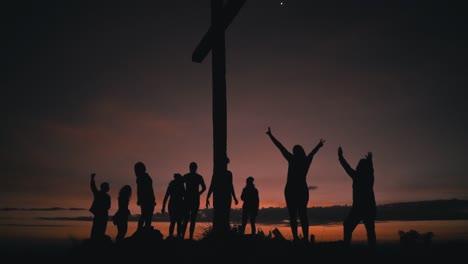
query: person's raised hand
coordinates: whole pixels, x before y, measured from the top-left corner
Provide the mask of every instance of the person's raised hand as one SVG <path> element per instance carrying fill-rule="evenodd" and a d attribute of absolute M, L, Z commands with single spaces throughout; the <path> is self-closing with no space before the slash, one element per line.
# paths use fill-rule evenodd
<path fill-rule="evenodd" d="M 319 147 L 323 147 L 324 142 L 326 141 L 322 139 L 321 138 L 318 144 Z"/>

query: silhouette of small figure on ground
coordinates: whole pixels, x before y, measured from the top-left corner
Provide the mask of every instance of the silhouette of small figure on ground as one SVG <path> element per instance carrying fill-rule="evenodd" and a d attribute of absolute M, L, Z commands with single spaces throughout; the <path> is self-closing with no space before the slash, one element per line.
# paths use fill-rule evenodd
<path fill-rule="evenodd" d="M 120 190 L 118 196 L 118 209 L 113 217 L 113 223 L 117 226 L 117 230 L 116 241 L 121 241 L 126 235 L 128 228 L 128 219 L 130 215 L 129 204 L 130 199 L 132 192 L 131 185 L 124 185 Z"/>
<path fill-rule="evenodd" d="M 420 233 L 417 231 L 412 229 L 407 232 L 400 230 L 399 229 L 398 233 L 400 237 L 400 244 L 404 246 L 415 246 L 422 243 L 422 244 L 426 246 L 430 246 L 432 242 L 432 237 L 434 236 L 434 232 Z"/>
<path fill-rule="evenodd" d="M 307 211 L 307 206 L 309 198 L 309 190 L 306 179 L 308 172 L 314 156 L 323 145 L 325 141 L 321 139 L 314 149 L 307 155 L 301 145 L 295 145 L 293 148 L 293 153 L 290 153 L 272 134 L 270 127 L 268 127 L 268 131 L 266 133 L 288 162 L 288 168 L 287 179 L 284 191 L 285 198 L 290 220 L 291 229 L 294 241 L 299 240 L 297 229 L 297 215 L 299 215 L 304 241 L 308 242 L 309 226 Z"/>
<path fill-rule="evenodd" d="M 229 183 L 229 187 L 230 199 L 231 199 L 229 203 L 231 204 L 232 202 L 233 199 L 236 206 L 238 204 L 238 200 L 236 196 L 234 187 L 233 182 L 233 175 L 231 171 L 229 170 L 226 171 L 227 175 L 226 176 Z M 210 185 L 206 199 L 206 208 L 209 208 L 210 204 L 209 200 L 213 192 L 213 176 L 210 183 Z M 227 156 L 226 159 L 226 164 L 229 164 L 230 160 Z M 230 209 L 228 212 L 228 219 L 230 219 Z"/>
<path fill-rule="evenodd" d="M 376 203 L 373 189 L 374 181 L 374 170 L 373 166 L 372 153 L 370 152 L 363 158 L 359 161 L 355 170 L 348 164 L 343 155 L 343 151 L 341 147 L 338 147 L 338 153 L 339 161 L 346 172 L 352 178 L 353 200 L 352 207 L 343 224 L 344 228 L 344 242 L 346 246 L 350 245 L 352 238 L 352 234 L 357 225 L 363 220 L 367 233 L 368 244 L 371 248 L 375 248 L 376 244 L 375 221 L 376 215 Z"/>
<path fill-rule="evenodd" d="M 138 223 L 138 230 L 145 228 L 152 229 L 152 218 L 156 204 L 156 202 L 153 187 L 153 183 L 152 179 L 146 170 L 146 167 L 143 162 L 137 162 L 134 166 L 134 171 L 136 176 L 137 192 L 137 205 L 139 205 L 141 209 L 141 214 Z"/>
<path fill-rule="evenodd" d="M 110 188 L 109 183 L 105 182 L 101 183 L 99 191 L 96 186 L 95 179 L 96 174 L 92 172 L 91 176 L 90 187 L 93 194 L 93 201 L 89 211 L 94 215 L 91 232 L 91 239 L 101 239 L 105 238 L 105 234 L 108 220 L 109 216 L 108 211 L 111 206 L 111 199 L 108 193 Z"/>
<path fill-rule="evenodd" d="M 253 177 L 249 176 L 246 180 L 246 184 L 242 191 L 240 199 L 243 201 L 242 210 L 242 222 L 241 233 L 244 234 L 246 225 L 248 220 L 250 220 L 251 228 L 251 234 L 256 235 L 256 217 L 258 213 L 259 207 L 259 194 L 258 190 L 255 186 Z"/>
<path fill-rule="evenodd" d="M 186 210 L 184 202 L 185 188 L 183 180 L 183 176 L 179 173 L 175 173 L 172 181 L 168 185 L 164 198 L 161 213 L 164 214 L 166 210 L 166 204 L 169 199 L 168 207 L 168 211 L 170 219 L 169 232 L 169 236 L 173 238 L 175 226 L 177 225 L 177 237 L 182 238 L 183 236 L 183 221 Z"/>
<path fill-rule="evenodd" d="M 206 185 L 204 181 L 203 176 L 197 173 L 198 166 L 196 162 L 191 162 L 189 166 L 190 172 L 183 176 L 183 181 L 185 184 L 186 190 L 184 200 L 185 200 L 186 210 L 183 223 L 182 237 L 184 237 L 188 223 L 189 221 L 190 223 L 189 238 L 193 241 L 193 237 L 198 213 L 200 204 L 200 197 L 202 193 L 206 191 Z"/>

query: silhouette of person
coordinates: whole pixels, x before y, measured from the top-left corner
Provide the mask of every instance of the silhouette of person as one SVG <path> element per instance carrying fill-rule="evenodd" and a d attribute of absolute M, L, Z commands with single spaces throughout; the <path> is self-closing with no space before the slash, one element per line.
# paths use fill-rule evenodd
<path fill-rule="evenodd" d="M 227 180 L 229 183 L 229 191 L 231 200 L 230 203 L 232 202 L 232 198 L 234 201 L 236 206 L 238 204 L 238 200 L 236 196 L 234 187 L 233 182 L 233 175 L 231 171 L 227 169 L 226 174 Z M 206 206 L 207 208 L 210 206 L 210 202 L 209 201 L 211 196 L 213 192 L 213 176 L 212 178 L 208 192 L 206 199 Z M 230 160 L 227 156 L 226 159 L 226 163 L 229 164 Z M 230 209 L 228 212 L 228 219 L 230 219 Z"/>
<path fill-rule="evenodd" d="M 131 185 L 124 185 L 120 190 L 118 196 L 118 208 L 117 212 L 113 215 L 113 223 L 117 226 L 117 230 L 116 241 L 124 239 L 128 229 L 128 219 L 130 215 L 129 204 L 130 199 L 132 192 Z"/>
<path fill-rule="evenodd" d="M 371 248 L 374 248 L 376 244 L 375 221 L 376 215 L 376 203 L 373 189 L 374 181 L 374 170 L 373 166 L 372 153 L 368 152 L 366 156 L 359 161 L 355 170 L 348 164 L 343 155 L 343 151 L 341 147 L 338 147 L 338 153 L 339 161 L 346 172 L 352 179 L 353 199 L 352 207 L 343 224 L 344 230 L 344 241 L 345 245 L 350 246 L 353 231 L 362 220 L 366 228 L 368 244 Z"/>
<path fill-rule="evenodd" d="M 183 180 L 183 176 L 179 173 L 175 173 L 173 176 L 174 179 L 169 183 L 164 197 L 161 213 L 165 213 L 167 201 L 169 200 L 168 209 L 170 219 L 169 232 L 169 237 L 173 237 L 175 225 L 177 225 L 177 237 L 182 237 L 183 233 L 183 227 L 182 227 L 184 216 L 186 210 L 184 202 L 185 188 Z"/>
<path fill-rule="evenodd" d="M 92 172 L 91 177 L 90 185 L 93 195 L 93 201 L 89 211 L 94 215 L 93 220 L 91 232 L 91 239 L 100 239 L 104 238 L 107 226 L 108 218 L 108 211 L 111 206 L 111 199 L 108 193 L 110 188 L 109 183 L 105 182 L 101 183 L 99 191 L 96 186 L 95 179 L 96 174 Z"/>
<path fill-rule="evenodd" d="M 309 191 L 306 179 L 308 171 L 312 162 L 314 156 L 323 145 L 325 141 L 321 139 L 314 149 L 307 155 L 301 145 L 295 145 L 293 148 L 293 153 L 290 153 L 272 134 L 270 127 L 268 127 L 268 131 L 266 133 L 288 162 L 288 169 L 286 185 L 285 184 L 284 193 L 290 221 L 290 225 L 294 241 L 299 240 L 297 229 L 297 215 L 299 215 L 304 241 L 308 242 L 309 225 L 307 211 L 307 206 L 309 198 Z"/>
<path fill-rule="evenodd" d="M 188 223 L 190 221 L 189 239 L 193 240 L 193 236 L 200 204 L 200 197 L 202 193 L 206 190 L 206 185 L 204 181 L 203 176 L 197 173 L 198 166 L 196 162 L 191 162 L 189 166 L 190 172 L 183 176 L 183 181 L 185 184 L 186 190 L 184 199 L 186 207 L 186 212 L 184 217 L 183 226 L 182 237 L 184 237 Z"/>
<path fill-rule="evenodd" d="M 153 187 L 153 182 L 151 177 L 146 171 L 146 167 L 143 162 L 137 162 L 134 166 L 134 171 L 136 176 L 137 192 L 137 205 L 139 205 L 141 209 L 141 214 L 138 223 L 138 230 L 145 228 L 152 229 L 152 218 L 156 204 L 154 192 Z"/>
<path fill-rule="evenodd" d="M 243 201 L 242 210 L 242 220 L 241 233 L 244 234 L 246 225 L 248 220 L 250 220 L 251 228 L 251 232 L 253 235 L 256 234 L 256 217 L 258 213 L 259 207 L 259 194 L 258 190 L 255 186 L 253 177 L 249 176 L 246 180 L 246 184 L 242 191 L 240 199 Z"/>

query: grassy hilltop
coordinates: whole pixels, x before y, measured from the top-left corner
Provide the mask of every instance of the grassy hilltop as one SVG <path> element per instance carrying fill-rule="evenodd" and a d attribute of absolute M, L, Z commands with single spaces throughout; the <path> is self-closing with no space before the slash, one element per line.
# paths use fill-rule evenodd
<path fill-rule="evenodd" d="M 396 261 L 414 259 L 420 261 L 449 260 L 456 259 L 462 256 L 468 248 L 466 241 L 456 241 L 439 244 L 426 243 L 415 240 L 404 243 L 391 243 L 379 244 L 375 250 L 371 250 L 366 244 L 353 244 L 349 247 L 345 247 L 341 241 L 331 242 L 309 243 L 301 241 L 294 242 L 280 237 L 272 237 L 257 235 L 242 235 L 234 233 L 222 239 L 218 239 L 207 233 L 203 239 L 197 240 L 185 240 L 174 238 L 163 238 L 158 229 L 144 234 L 136 233 L 116 244 L 110 240 L 104 241 L 96 241 L 86 240 L 69 251 L 65 256 L 78 263 L 93 259 L 97 260 L 101 258 L 107 263 L 124 261 L 128 262 L 140 259 L 155 259 L 168 261 L 174 263 L 222 263 L 226 262 L 231 263 L 263 263 L 267 261 L 276 262 L 281 261 L 288 262 L 305 261 L 310 262 L 315 260 L 334 261 L 358 261 L 364 259 L 378 261 Z"/>

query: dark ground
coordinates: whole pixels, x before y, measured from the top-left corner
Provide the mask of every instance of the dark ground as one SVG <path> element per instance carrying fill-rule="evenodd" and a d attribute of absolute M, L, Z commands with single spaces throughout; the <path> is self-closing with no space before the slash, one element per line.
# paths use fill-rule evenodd
<path fill-rule="evenodd" d="M 33 250 L 23 250 L 19 248 L 4 253 L 2 257 L 21 263 L 23 259 L 35 262 L 80 263 L 136 263 L 143 261 L 150 263 L 239 263 L 292 262 L 302 262 L 313 263 L 314 261 L 341 262 L 353 263 L 357 262 L 394 263 L 398 262 L 431 263 L 439 262 L 448 263 L 464 262 L 468 253 L 468 241 L 455 241 L 425 244 L 418 242 L 406 245 L 399 243 L 379 243 L 374 252 L 365 244 L 356 243 L 347 248 L 341 241 L 312 243 L 296 242 L 288 240 L 248 235 L 232 235 L 224 239 L 218 239 L 208 236 L 200 240 L 185 240 L 170 238 L 163 239 L 157 229 L 151 233 L 141 234 L 136 233 L 118 243 L 114 242 L 109 238 L 101 241 L 86 240 L 77 242 L 74 246 L 67 248 L 59 247 L 55 249 L 51 247 L 45 248 L 38 247 Z"/>
<path fill-rule="evenodd" d="M 68 252 L 66 256 L 78 262 L 86 262 L 86 260 L 102 258 L 106 262 L 131 262 L 137 260 L 154 259 L 157 263 L 159 259 L 165 262 L 180 263 L 262 263 L 267 261 L 276 263 L 280 261 L 285 263 L 301 261 L 312 262 L 316 260 L 336 262 L 348 262 L 352 263 L 365 261 L 382 262 L 392 262 L 413 260 L 419 263 L 433 263 L 434 261 L 457 262 L 465 257 L 468 252 L 468 243 L 464 241 L 456 241 L 440 244 L 417 242 L 407 244 L 395 243 L 379 244 L 375 250 L 370 250 L 366 244 L 353 244 L 349 247 L 345 247 L 341 241 L 334 242 L 308 243 L 300 241 L 296 242 L 275 237 L 271 238 L 260 236 L 230 234 L 228 238 L 217 239 L 209 235 L 200 240 L 163 239 L 157 229 L 152 234 L 135 234 L 119 243 L 114 243 L 110 241 L 99 243 L 89 240 L 84 241 Z"/>

